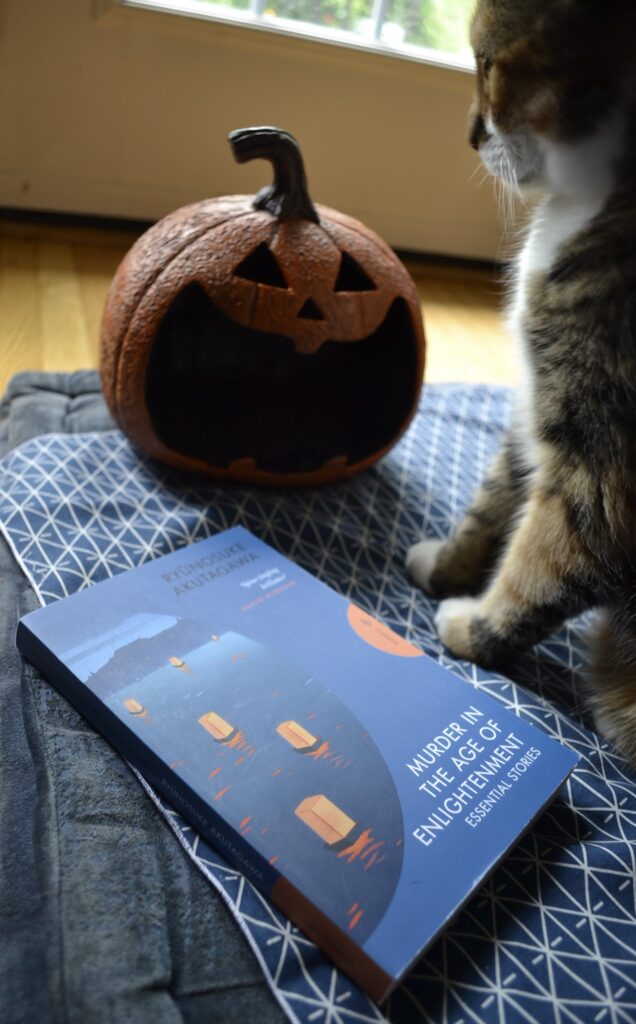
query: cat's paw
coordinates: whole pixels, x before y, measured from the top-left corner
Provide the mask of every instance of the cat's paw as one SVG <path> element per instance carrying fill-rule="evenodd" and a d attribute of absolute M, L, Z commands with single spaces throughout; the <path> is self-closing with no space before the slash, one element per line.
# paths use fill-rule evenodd
<path fill-rule="evenodd" d="M 632 772 L 636 773 L 636 704 L 632 704 L 626 708 L 620 709 L 611 709 L 595 706 L 593 712 L 594 729 L 600 737 L 611 744 L 625 759 L 629 765 Z"/>
<path fill-rule="evenodd" d="M 470 661 L 475 660 L 474 635 L 473 624 L 478 617 L 479 601 L 473 597 L 448 598 L 440 603 L 434 621 L 439 637 L 446 648 L 457 657 Z"/>
<path fill-rule="evenodd" d="M 610 714 L 598 707 L 594 708 L 592 716 L 594 729 L 599 736 L 614 745 L 617 745 L 618 735 L 619 731 L 615 718 Z"/>
<path fill-rule="evenodd" d="M 406 560 L 406 570 L 412 582 L 419 588 L 427 592 L 431 592 L 431 579 L 439 553 L 445 542 L 437 539 L 426 539 L 410 547 Z"/>
<path fill-rule="evenodd" d="M 626 706 L 617 707 L 607 702 L 598 694 L 592 705 L 592 713 L 594 728 L 598 735 L 616 747 L 634 765 L 636 761 L 636 703 L 631 703 Z"/>

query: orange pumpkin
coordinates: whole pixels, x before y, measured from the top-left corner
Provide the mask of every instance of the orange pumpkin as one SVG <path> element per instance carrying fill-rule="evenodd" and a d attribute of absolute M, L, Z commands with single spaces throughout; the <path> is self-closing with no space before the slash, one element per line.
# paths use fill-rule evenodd
<path fill-rule="evenodd" d="M 342 213 L 311 203 L 307 190 L 302 157 L 293 136 L 272 127 L 234 131 L 228 138 L 239 163 L 261 156 L 273 162 L 274 182 L 255 197 L 233 196 L 206 200 L 175 211 L 147 231 L 126 255 L 110 287 L 103 316 L 101 369 L 104 394 L 116 421 L 138 447 L 155 458 L 174 466 L 246 482 L 314 484 L 347 476 L 373 463 L 397 441 L 415 411 L 423 377 L 425 343 L 418 297 L 413 282 L 391 249 L 370 229 Z"/>

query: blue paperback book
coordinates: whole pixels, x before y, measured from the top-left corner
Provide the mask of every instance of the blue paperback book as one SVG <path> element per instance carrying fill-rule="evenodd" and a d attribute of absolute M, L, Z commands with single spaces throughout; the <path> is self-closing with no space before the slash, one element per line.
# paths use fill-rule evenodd
<path fill-rule="evenodd" d="M 398 635 L 238 526 L 26 615 L 18 626 L 18 648 L 210 843 L 214 845 L 372 996 L 380 1001 L 443 928 L 555 794 L 577 762 L 575 754 L 450 673 Z"/>

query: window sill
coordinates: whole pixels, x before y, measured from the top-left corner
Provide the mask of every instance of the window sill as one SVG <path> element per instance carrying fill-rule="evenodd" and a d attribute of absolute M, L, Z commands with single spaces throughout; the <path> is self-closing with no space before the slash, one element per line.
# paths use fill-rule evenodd
<path fill-rule="evenodd" d="M 285 46 L 289 39 L 323 56 L 339 56 L 350 59 L 356 55 L 378 59 L 413 70 L 423 66 L 444 71 L 458 72 L 462 77 L 475 74 L 473 60 L 461 56 L 404 44 L 393 47 L 379 40 L 283 18 L 256 18 L 248 11 L 228 9 L 227 15 L 219 6 L 212 13 L 207 5 L 193 0 L 94 0 L 94 11 L 99 17 L 107 16 L 109 20 L 146 18 L 150 14 L 155 15 L 154 22 L 174 29 L 177 22 L 186 32 L 193 29 L 199 32 L 206 23 L 216 35 L 224 31 L 241 35 L 245 43 L 255 42 L 260 45 L 266 38 L 270 44 Z"/>

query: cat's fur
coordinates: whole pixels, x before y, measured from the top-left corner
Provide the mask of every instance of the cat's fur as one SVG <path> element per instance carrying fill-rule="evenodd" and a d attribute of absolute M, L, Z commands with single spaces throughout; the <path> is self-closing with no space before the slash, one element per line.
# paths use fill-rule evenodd
<path fill-rule="evenodd" d="M 442 600 L 435 620 L 441 639 L 454 654 L 486 666 L 501 665 L 546 636 L 567 618 L 591 607 L 601 608 L 588 695 L 598 728 L 636 764 L 636 1 L 628 0 L 479 0 L 470 31 L 479 69 L 469 138 L 487 168 L 513 186 L 542 193 L 517 260 L 508 316 L 526 367 L 512 426 L 499 457 L 453 537 L 446 542 L 425 540 L 411 548 L 406 565 L 415 583 Z"/>

